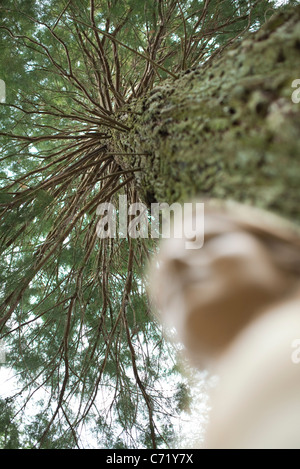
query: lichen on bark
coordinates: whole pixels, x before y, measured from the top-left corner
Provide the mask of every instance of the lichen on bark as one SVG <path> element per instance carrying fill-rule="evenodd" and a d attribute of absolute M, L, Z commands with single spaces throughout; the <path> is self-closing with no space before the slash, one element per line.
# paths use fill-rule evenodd
<path fill-rule="evenodd" d="M 148 203 L 155 201 L 185 201 L 196 196 L 229 199 L 269 209 L 300 223 L 300 170 L 299 166 L 300 148 L 300 104 L 295 104 L 291 99 L 293 91 L 292 82 L 300 76 L 300 5 L 289 12 L 276 14 L 258 32 L 249 34 L 206 64 L 188 72 L 176 80 L 167 80 L 142 99 L 133 102 L 127 110 L 127 123 L 131 128 L 130 133 L 116 134 L 112 142 L 115 150 L 146 154 L 132 157 L 127 156 L 119 157 L 120 164 L 125 168 L 141 167 L 141 171 L 134 174 L 141 198 Z"/>

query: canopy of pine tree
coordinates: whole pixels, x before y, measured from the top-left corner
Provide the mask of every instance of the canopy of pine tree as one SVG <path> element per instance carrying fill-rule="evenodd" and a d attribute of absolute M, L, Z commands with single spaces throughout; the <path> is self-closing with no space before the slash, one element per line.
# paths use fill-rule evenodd
<path fill-rule="evenodd" d="M 97 208 L 101 202 L 117 203 L 119 195 L 126 195 L 129 203 L 141 200 L 147 203 L 181 201 L 199 195 L 229 198 L 266 207 L 299 220 L 299 106 L 291 102 L 292 82 L 299 67 L 300 13 L 295 0 L 273 17 L 277 2 L 269 0 L 160 0 L 48 0 L 3 0 L 0 6 L 0 78 L 6 83 L 6 101 L 0 104 L 1 129 L 0 208 L 0 338 L 7 355 L 4 369 L 14 372 L 12 389 L 0 391 L 0 448 L 165 448 L 188 444 L 180 432 L 182 417 L 192 410 L 192 392 L 188 378 L 178 368 L 179 345 L 166 342 L 160 325 L 154 317 L 146 291 L 147 279 L 145 268 L 151 255 L 157 249 L 156 240 L 118 236 L 101 240 L 97 234 Z"/>

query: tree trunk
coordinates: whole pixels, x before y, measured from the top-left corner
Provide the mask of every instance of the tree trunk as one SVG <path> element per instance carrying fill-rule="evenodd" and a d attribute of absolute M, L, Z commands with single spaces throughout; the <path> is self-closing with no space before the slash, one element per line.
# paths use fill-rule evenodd
<path fill-rule="evenodd" d="M 292 87 L 294 80 L 300 77 L 300 6 L 288 12 L 276 14 L 260 31 L 248 35 L 199 68 L 187 72 L 177 80 L 167 80 L 144 98 L 131 103 L 125 112 L 126 124 L 132 128 L 128 134 L 116 134 L 113 143 L 114 151 L 125 152 L 135 152 L 136 156 L 119 156 L 121 165 L 124 169 L 141 168 L 139 172 L 134 173 L 141 198 L 148 204 L 155 201 L 171 203 L 175 201 L 185 201 L 196 196 L 230 199 L 272 210 L 300 223 L 300 170 L 299 166 L 300 144 L 300 104 L 296 104 L 297 90 Z"/>

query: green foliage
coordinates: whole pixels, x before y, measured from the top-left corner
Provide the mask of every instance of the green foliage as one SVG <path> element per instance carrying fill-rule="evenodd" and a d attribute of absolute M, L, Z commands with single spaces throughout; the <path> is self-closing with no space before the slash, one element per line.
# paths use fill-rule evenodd
<path fill-rule="evenodd" d="M 11 405 L 8 400 L 0 399 L 0 449 L 18 449 L 20 444 L 19 432 L 18 427 L 13 420 L 14 416 L 14 411 Z"/>
<path fill-rule="evenodd" d="M 182 382 L 178 384 L 178 389 L 176 394 L 177 404 L 179 410 L 182 411 L 189 413 L 190 411 L 191 397 L 190 390 L 187 384 Z"/>

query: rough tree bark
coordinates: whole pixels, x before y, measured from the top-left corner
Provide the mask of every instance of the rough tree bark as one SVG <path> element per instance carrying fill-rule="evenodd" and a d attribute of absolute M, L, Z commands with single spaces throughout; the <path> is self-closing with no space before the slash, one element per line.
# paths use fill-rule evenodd
<path fill-rule="evenodd" d="M 300 223 L 300 170 L 299 166 L 300 146 L 300 104 L 292 102 L 292 82 L 300 76 L 300 5 L 289 12 L 277 14 L 257 32 L 249 34 L 242 40 L 236 42 L 208 63 L 186 73 L 177 80 L 167 80 L 144 98 L 131 103 L 127 110 L 126 120 L 131 129 L 129 134 L 116 134 L 113 143 L 114 150 L 147 154 L 143 156 L 120 157 L 120 163 L 125 169 L 141 167 L 141 171 L 135 174 L 140 196 L 148 204 L 154 201 L 183 201 L 196 196 L 214 197 L 222 199 L 230 199 L 272 210 Z"/>

